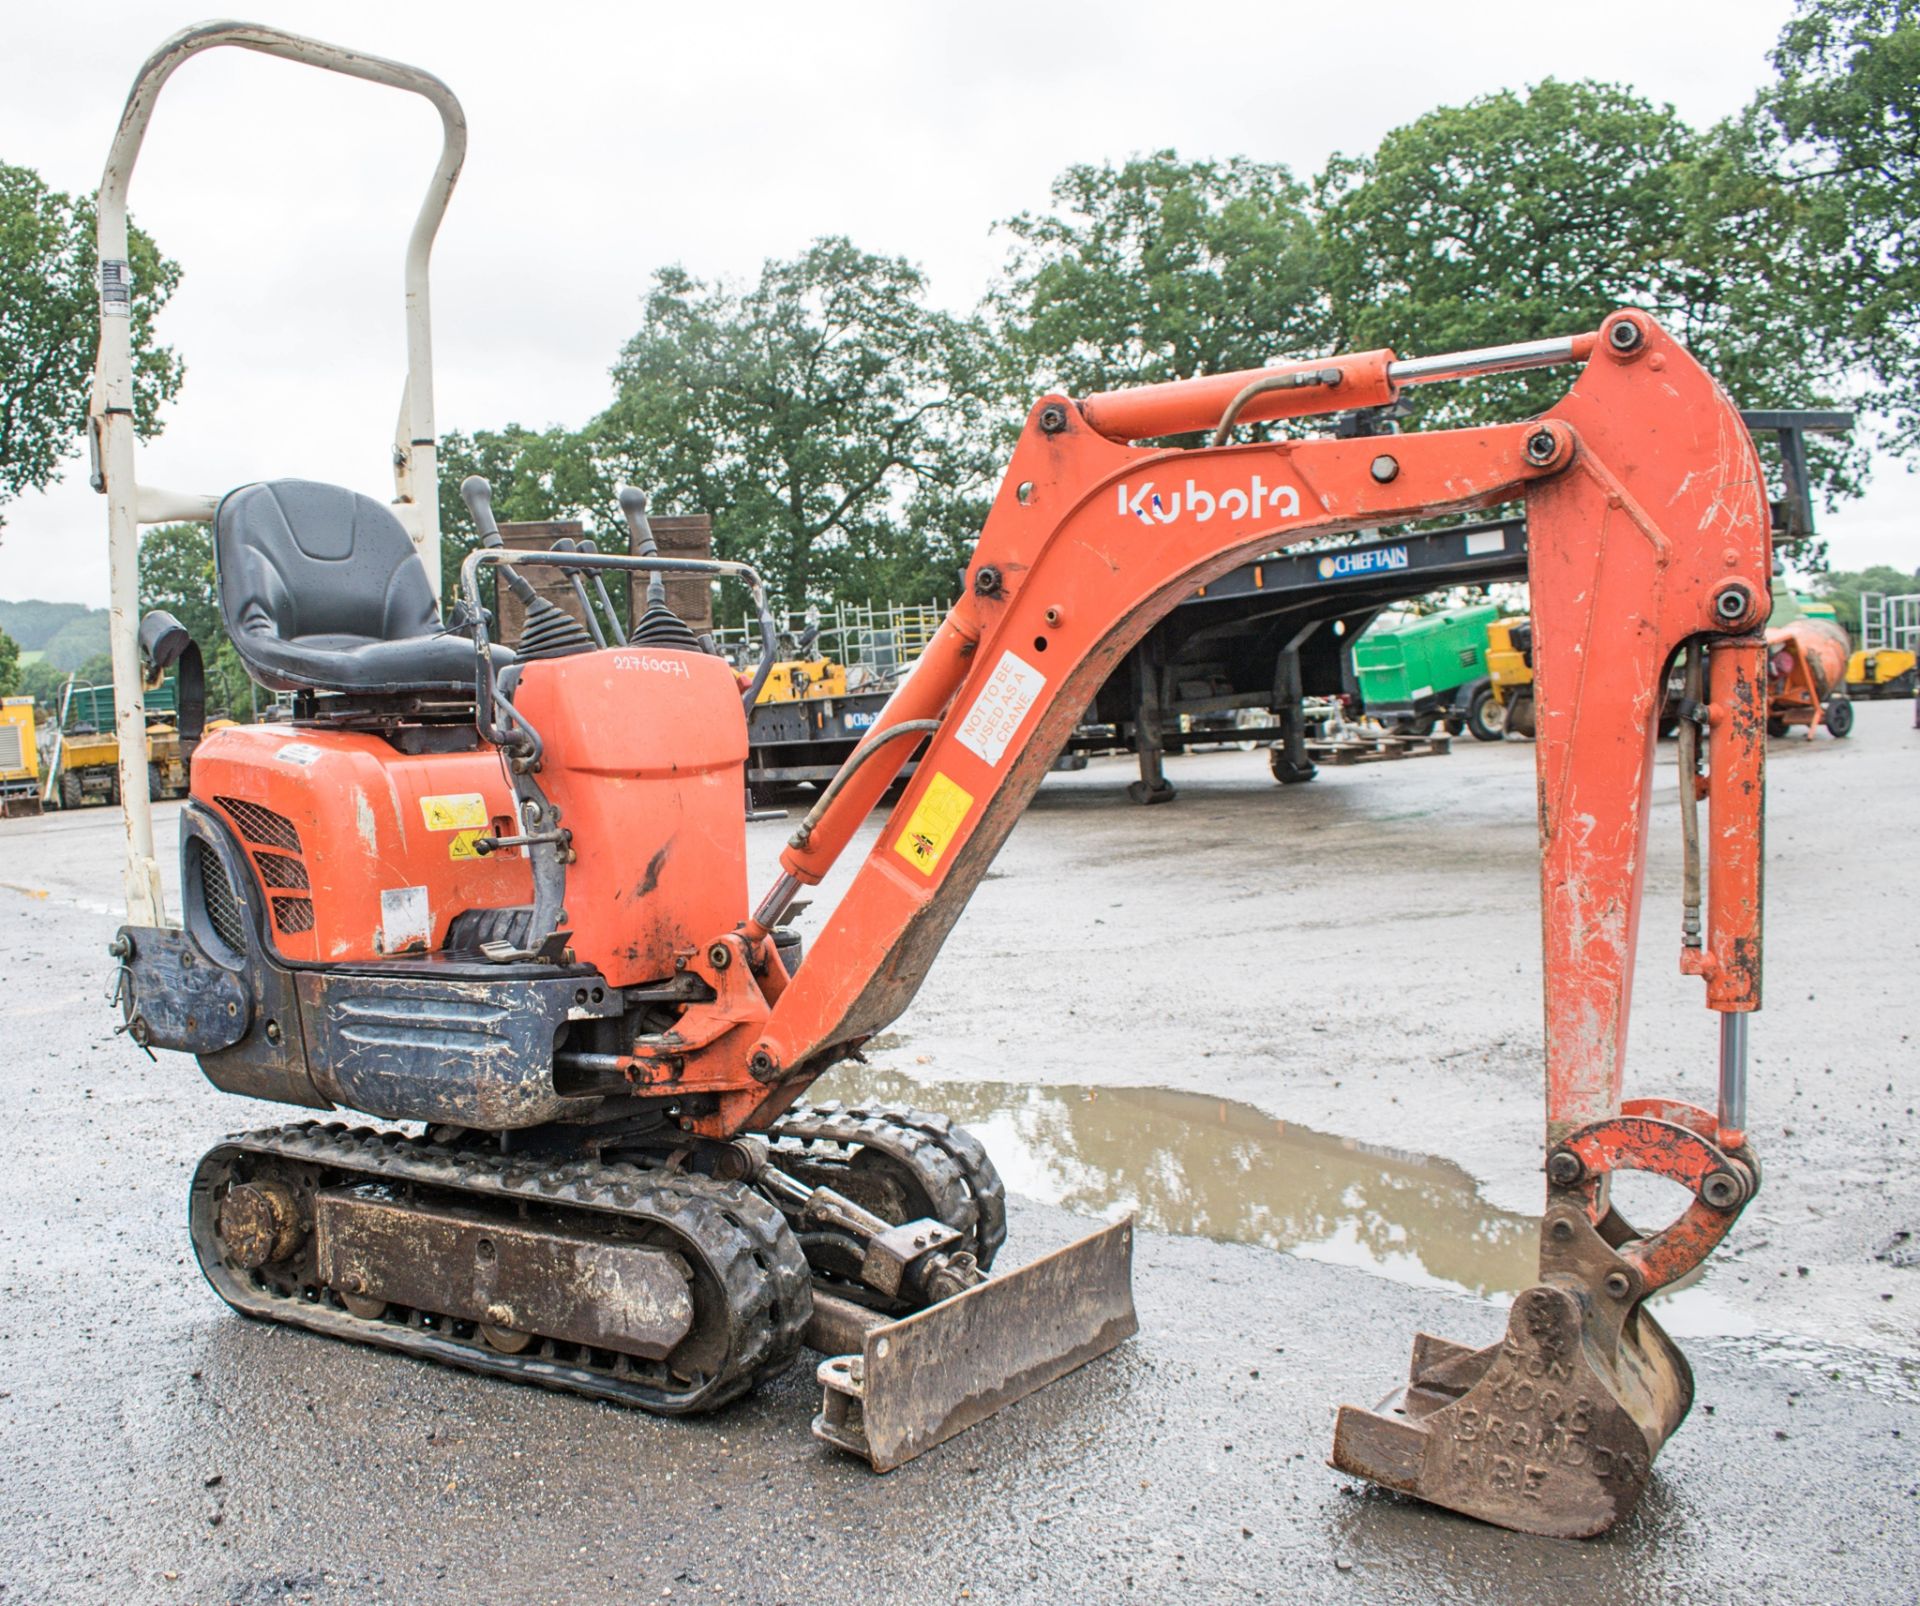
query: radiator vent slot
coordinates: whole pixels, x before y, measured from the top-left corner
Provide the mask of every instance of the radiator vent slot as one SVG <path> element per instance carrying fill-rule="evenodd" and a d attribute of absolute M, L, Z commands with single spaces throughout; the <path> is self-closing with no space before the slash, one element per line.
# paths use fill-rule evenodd
<path fill-rule="evenodd" d="M 315 925 L 314 908 L 311 899 L 303 897 L 279 897 L 271 900 L 276 928 L 282 933 L 292 935 L 311 931 Z"/>
<path fill-rule="evenodd" d="M 311 886 L 304 860 L 270 853 L 255 851 L 253 858 L 264 885 L 270 888 L 307 890 Z"/>
<path fill-rule="evenodd" d="M 189 837 L 187 850 L 194 862 L 202 903 L 209 921 L 220 940 L 237 956 L 246 953 L 246 930 L 243 912 L 221 861 L 216 853 L 197 837 Z"/>
<path fill-rule="evenodd" d="M 295 824 L 286 817 L 261 805 L 244 800 L 228 797 L 215 797 L 214 802 L 231 817 L 241 834 L 248 842 L 297 854 L 303 850 Z"/>

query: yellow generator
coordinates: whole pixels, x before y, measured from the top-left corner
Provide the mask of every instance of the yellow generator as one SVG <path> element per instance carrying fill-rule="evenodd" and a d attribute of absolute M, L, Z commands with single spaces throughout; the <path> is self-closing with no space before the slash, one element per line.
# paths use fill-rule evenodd
<path fill-rule="evenodd" d="M 1486 685 L 1476 690 L 1469 704 L 1467 720 L 1468 732 L 1481 741 L 1499 741 L 1509 732 L 1531 739 L 1535 731 L 1531 623 L 1527 616 L 1507 616 L 1489 623 L 1486 659 L 1488 678 Z"/>
<path fill-rule="evenodd" d="M 1913 696 L 1920 688 L 1920 592 L 1900 596 L 1866 593 L 1861 596 L 1861 647 L 1850 655 L 1846 670 L 1846 691 L 1852 698 L 1865 699 Z"/>
<path fill-rule="evenodd" d="M 0 817 L 39 814 L 40 807 L 39 769 L 34 699 L 29 696 L 10 696 L 0 700 Z"/>

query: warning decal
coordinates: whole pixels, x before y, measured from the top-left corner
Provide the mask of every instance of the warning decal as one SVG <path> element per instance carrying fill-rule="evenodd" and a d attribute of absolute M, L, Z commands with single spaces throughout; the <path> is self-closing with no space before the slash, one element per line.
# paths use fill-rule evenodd
<path fill-rule="evenodd" d="M 419 800 L 426 828 L 431 831 L 484 831 L 488 824 L 487 806 L 484 797 L 477 793 L 424 796 Z"/>
<path fill-rule="evenodd" d="M 449 842 L 448 856 L 450 860 L 473 860 L 478 859 L 483 856 L 475 850 L 474 843 L 487 832 L 482 828 L 460 830 Z"/>
<path fill-rule="evenodd" d="M 942 773 L 936 773 L 914 810 L 903 833 L 895 844 L 896 854 L 930 877 L 974 802 L 973 796 Z"/>
<path fill-rule="evenodd" d="M 380 952 L 394 954 L 427 947 L 433 935 L 428 889 L 424 887 L 404 887 L 382 890 L 380 895 L 382 922 Z"/>
<path fill-rule="evenodd" d="M 1044 674 L 1010 650 L 1006 650 L 957 731 L 957 741 L 991 765 L 997 765 L 1025 717 L 1046 686 Z"/>

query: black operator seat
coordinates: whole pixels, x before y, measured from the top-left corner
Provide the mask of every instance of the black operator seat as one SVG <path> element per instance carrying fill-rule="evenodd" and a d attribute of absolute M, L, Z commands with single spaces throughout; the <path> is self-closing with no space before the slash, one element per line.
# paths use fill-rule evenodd
<path fill-rule="evenodd" d="M 293 478 L 247 485 L 223 497 L 215 516 L 215 552 L 221 610 L 234 646 L 254 678 L 271 689 L 373 695 L 473 693 L 476 647 L 465 636 L 445 634 L 424 566 L 403 526 L 386 504 L 341 487 Z M 514 662 L 512 653 L 494 648 L 496 670 Z"/>

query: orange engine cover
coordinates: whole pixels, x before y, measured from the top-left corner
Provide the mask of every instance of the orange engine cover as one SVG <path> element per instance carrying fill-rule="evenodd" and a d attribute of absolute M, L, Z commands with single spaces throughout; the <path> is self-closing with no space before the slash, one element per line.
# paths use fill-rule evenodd
<path fill-rule="evenodd" d="M 495 750 L 408 756 L 373 734 L 258 725 L 221 728 L 205 737 L 193 757 L 191 795 L 223 817 L 244 844 L 271 912 L 270 926 L 277 951 L 292 961 L 350 962 L 441 948 L 452 917 L 466 909 L 512 907 L 532 901 L 531 867 L 518 851 L 476 856 L 469 845 L 478 834 L 513 833 L 516 815 L 502 759 Z"/>
<path fill-rule="evenodd" d="M 745 808 L 746 721 L 736 676 L 723 660 L 703 653 L 624 647 L 527 664 L 513 696 L 515 706 L 539 733 L 545 748 L 539 782 L 571 833 L 576 860 L 567 870 L 566 907 L 574 954 L 618 986 L 665 978 L 673 973 L 675 953 L 698 952 L 746 917 Z"/>

